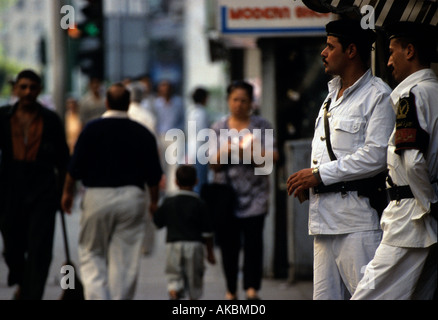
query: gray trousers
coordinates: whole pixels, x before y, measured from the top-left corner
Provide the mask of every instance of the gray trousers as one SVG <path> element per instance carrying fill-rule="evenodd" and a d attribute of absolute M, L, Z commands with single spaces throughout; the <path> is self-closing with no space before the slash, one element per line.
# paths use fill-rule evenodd
<path fill-rule="evenodd" d="M 79 248 L 80 275 L 82 279 L 87 300 L 126 300 L 133 299 L 137 282 L 141 258 L 141 251 L 145 230 L 145 198 L 144 191 L 137 187 L 130 186 L 115 188 L 88 188 L 85 192 L 82 204 L 83 208 L 80 221 Z"/>
<path fill-rule="evenodd" d="M 203 279 L 205 270 L 204 257 L 204 247 L 203 243 L 194 241 L 178 241 L 174 242 L 166 243 L 166 266 L 165 271 L 168 284 L 168 291 L 174 290 L 177 291 L 187 291 L 190 299 L 195 300 L 201 298 L 203 291 Z"/>

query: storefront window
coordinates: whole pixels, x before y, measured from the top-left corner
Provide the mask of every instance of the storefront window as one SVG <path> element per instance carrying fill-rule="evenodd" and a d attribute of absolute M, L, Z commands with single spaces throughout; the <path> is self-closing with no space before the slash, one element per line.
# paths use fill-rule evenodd
<path fill-rule="evenodd" d="M 280 139 L 284 141 L 293 139 L 312 138 L 314 130 L 314 124 L 319 110 L 324 99 L 327 94 L 327 83 L 331 78 L 325 74 L 320 54 L 325 46 L 325 38 L 321 37 L 313 38 L 294 38 L 277 41 L 276 60 L 276 71 L 277 77 L 276 81 L 277 91 L 277 123 L 279 131 Z"/>

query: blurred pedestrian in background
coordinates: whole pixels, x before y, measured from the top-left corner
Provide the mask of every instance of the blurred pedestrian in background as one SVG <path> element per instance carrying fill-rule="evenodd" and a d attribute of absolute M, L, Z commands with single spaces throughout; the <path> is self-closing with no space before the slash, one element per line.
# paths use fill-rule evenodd
<path fill-rule="evenodd" d="M 144 238 L 146 205 L 145 184 L 147 184 L 150 196 L 150 212 L 156 211 L 158 199 L 158 184 L 162 173 L 155 136 L 143 126 L 129 118 L 127 113 L 130 102 L 130 93 L 122 83 L 112 85 L 108 90 L 106 102 L 108 110 L 101 118 L 94 121 L 85 127 L 79 136 L 66 178 L 62 200 L 62 206 L 66 213 L 70 213 L 74 197 L 74 188 L 77 180 L 81 180 L 86 189 L 83 197 L 79 241 L 79 254 L 80 272 L 84 287 L 86 300 L 100 299 L 128 300 L 134 297 L 140 264 L 141 250 Z"/>
<path fill-rule="evenodd" d="M 155 97 L 156 97 L 152 80 L 149 74 L 145 74 L 140 76 L 138 80 L 144 87 L 143 95 L 142 97 L 141 104 L 143 108 L 145 108 L 151 112 L 153 112 L 153 106 Z"/>
<path fill-rule="evenodd" d="M 141 103 L 143 99 L 144 86 L 141 82 L 135 81 L 126 86 L 130 92 L 131 96 L 131 100 L 128 112 L 129 117 L 143 125 L 152 133 L 156 136 L 156 130 L 155 132 L 156 124 L 156 119 L 154 115 L 151 110 L 145 107 Z"/>
<path fill-rule="evenodd" d="M 243 248 L 243 289 L 245 290 L 247 299 L 259 299 L 258 292 L 261 288 L 263 265 L 263 233 L 265 218 L 268 212 L 270 191 L 269 178 L 267 174 L 255 175 L 255 168 L 263 164 L 254 162 L 255 151 L 254 146 L 258 143 L 261 154 L 266 157 L 264 166 L 268 160 L 273 164 L 278 160 L 278 156 L 273 135 L 270 144 L 266 138 L 268 131 L 272 126 L 264 117 L 252 115 L 253 87 L 250 83 L 243 81 L 236 81 L 227 86 L 227 99 L 229 114 L 211 125 L 218 138 L 218 149 L 216 153 L 212 154 L 211 167 L 214 171 L 214 182 L 231 184 L 237 196 L 237 205 L 233 212 L 224 212 L 224 216 L 229 217 L 224 228 L 216 231 L 216 239 L 221 251 L 222 263 L 226 281 L 226 299 L 231 300 L 237 299 L 237 284 L 239 269 L 239 254 Z M 248 130 L 249 134 L 244 136 L 240 135 L 238 141 L 228 139 L 221 144 L 224 138 L 220 132 L 224 129 L 230 130 L 234 129 L 243 133 Z M 245 162 L 242 154 L 247 150 L 251 151 L 250 163 Z M 238 159 L 233 159 L 233 143 L 237 146 L 239 153 Z M 255 129 L 262 130 L 259 139 L 254 135 Z M 226 163 L 220 162 L 223 158 L 227 159 Z"/>
<path fill-rule="evenodd" d="M 1 156 L 0 179 L 0 229 L 3 237 L 5 261 L 9 269 L 8 280 L 8 286 L 18 285 L 14 299 L 37 300 L 42 299 L 49 270 L 52 259 L 52 253 L 55 222 L 55 215 L 60 206 L 60 199 L 69 157 L 69 150 L 67 145 L 64 127 L 60 117 L 54 112 L 42 106 L 37 100 L 42 88 L 41 77 L 32 70 L 23 70 L 17 75 L 14 91 L 18 98 L 18 103 L 0 108 L 0 144 Z"/>
<path fill-rule="evenodd" d="M 131 100 L 128 111 L 128 116 L 133 120 L 138 122 L 144 126 L 155 136 L 155 126 L 156 120 L 154 116 L 150 110 L 140 105 L 144 95 L 144 86 L 140 81 L 135 81 L 130 83 L 127 87 L 131 94 Z M 144 255 L 150 254 L 153 250 L 155 239 L 155 226 L 152 220 L 152 217 L 149 212 L 148 205 L 150 201 L 149 196 L 149 192 L 145 192 L 146 200 L 146 224 L 144 241 L 142 247 L 142 251 Z M 145 185 L 146 190 L 148 185 Z"/>
<path fill-rule="evenodd" d="M 82 125 L 79 114 L 79 106 L 77 101 L 75 98 L 69 97 L 66 102 L 65 125 L 66 135 L 67 139 L 67 143 L 69 147 L 70 153 L 71 154 L 73 153 L 74 147 L 78 137 L 82 129 Z"/>
<path fill-rule="evenodd" d="M 187 121 L 187 128 L 186 130 L 187 134 L 195 133 L 195 137 L 187 137 L 187 160 L 189 164 L 194 164 L 196 168 L 198 181 L 193 190 L 199 194 L 202 187 L 208 180 L 209 167 L 208 163 L 200 163 L 197 154 L 200 146 L 204 144 L 204 139 L 200 137 L 199 142 L 197 139 L 199 132 L 203 129 L 209 128 L 211 124 L 207 110 L 207 105 L 209 93 L 204 87 L 198 87 L 193 90 L 191 98 L 192 98 L 193 104 L 188 112 Z"/>
<path fill-rule="evenodd" d="M 182 154 L 172 156 L 178 157 L 177 163 L 170 163 L 166 158 L 166 149 L 175 141 L 171 140 L 166 141 L 165 137 L 167 132 L 172 129 L 181 129 L 184 133 L 185 127 L 185 110 L 182 98 L 178 95 L 175 94 L 172 83 L 168 80 L 162 80 L 158 83 L 157 92 L 157 96 L 154 101 L 153 110 L 156 116 L 156 132 L 159 142 L 161 161 L 165 176 L 165 192 L 177 191 L 177 188 L 174 177 L 178 163 L 183 163 Z"/>
<path fill-rule="evenodd" d="M 209 263 L 215 264 L 216 260 L 214 255 L 212 218 L 205 204 L 193 190 L 197 182 L 196 167 L 189 165 L 182 165 L 177 168 L 175 179 L 179 189 L 178 192 L 164 198 L 162 203 L 154 214 L 154 222 L 158 228 L 166 227 L 167 231 L 166 240 L 166 262 L 165 271 L 167 279 L 169 296 L 171 300 L 182 299 L 187 291 L 190 300 L 198 300 L 203 294 L 203 281 L 205 270 L 204 258 L 206 257 Z"/>
<path fill-rule="evenodd" d="M 105 104 L 105 96 L 102 85 L 102 80 L 97 77 L 90 77 L 87 90 L 83 97 L 79 101 L 79 112 L 81 123 L 84 128 L 88 122 L 101 116 L 106 111 Z"/>

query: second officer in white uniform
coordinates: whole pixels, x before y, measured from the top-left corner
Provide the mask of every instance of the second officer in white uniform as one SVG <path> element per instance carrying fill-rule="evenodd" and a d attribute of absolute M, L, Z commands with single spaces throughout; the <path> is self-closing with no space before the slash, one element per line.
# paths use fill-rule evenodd
<path fill-rule="evenodd" d="M 432 212 L 437 210 L 438 200 L 438 105 L 438 79 L 431 67 L 431 62 L 438 62 L 437 42 L 438 36 L 438 28 L 411 22 L 400 22 L 386 27 L 390 40 L 388 66 L 393 70 L 392 74 L 398 85 L 391 94 L 391 100 L 396 116 L 396 123 L 389 142 L 387 159 L 389 172 L 388 191 L 391 202 L 383 213 L 381 223 L 383 231 L 383 237 L 374 257 L 367 267 L 365 275 L 361 281 L 352 299 L 400 300 L 413 299 L 432 299 L 437 286 L 437 221 Z"/>

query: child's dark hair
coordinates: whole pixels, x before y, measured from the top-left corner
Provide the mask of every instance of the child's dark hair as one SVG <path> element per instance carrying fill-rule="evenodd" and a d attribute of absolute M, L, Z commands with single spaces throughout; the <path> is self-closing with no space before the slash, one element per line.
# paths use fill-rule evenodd
<path fill-rule="evenodd" d="M 176 178 L 179 185 L 183 187 L 191 187 L 195 185 L 196 183 L 197 176 L 196 169 L 194 166 L 190 165 L 180 165 L 177 170 L 176 173 Z"/>

